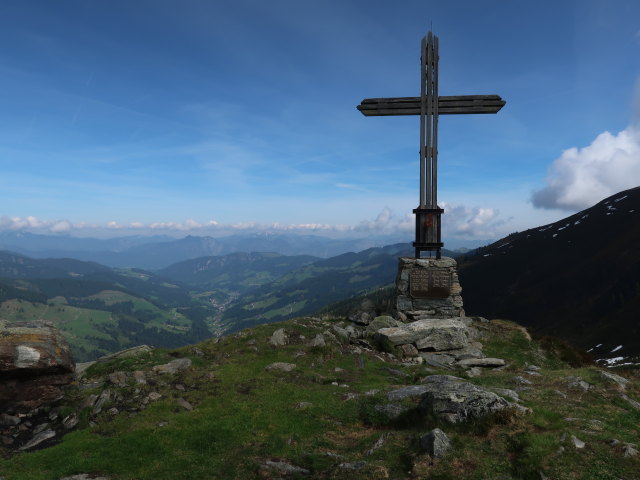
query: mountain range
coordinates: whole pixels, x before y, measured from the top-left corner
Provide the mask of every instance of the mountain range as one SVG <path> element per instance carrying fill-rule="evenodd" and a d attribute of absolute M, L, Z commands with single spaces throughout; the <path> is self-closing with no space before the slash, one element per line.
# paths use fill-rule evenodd
<path fill-rule="evenodd" d="M 72 258 L 85 261 L 91 261 L 117 268 L 140 268 L 150 270 L 161 269 L 178 262 L 208 256 L 223 256 L 231 253 L 272 252 L 284 255 L 310 255 L 322 258 L 327 258 L 352 251 L 359 251 L 369 248 L 383 246 L 397 240 L 397 236 L 336 239 L 314 235 L 260 233 L 239 234 L 220 237 L 192 236 L 177 239 L 166 236 L 132 236 L 107 239 L 83 238 L 61 235 L 46 235 L 18 232 L 2 232 L 0 236 L 0 249 L 14 252 L 34 258 Z"/>

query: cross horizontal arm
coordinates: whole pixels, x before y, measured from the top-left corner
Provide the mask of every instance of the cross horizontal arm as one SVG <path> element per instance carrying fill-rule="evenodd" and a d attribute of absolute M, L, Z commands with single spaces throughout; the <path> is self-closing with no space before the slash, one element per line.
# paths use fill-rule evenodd
<path fill-rule="evenodd" d="M 462 96 L 438 96 L 438 114 L 495 114 L 507 103 L 499 95 L 464 95 Z M 356 107 L 364 116 L 420 115 L 420 97 L 396 97 L 394 98 L 377 98 L 365 99 Z"/>

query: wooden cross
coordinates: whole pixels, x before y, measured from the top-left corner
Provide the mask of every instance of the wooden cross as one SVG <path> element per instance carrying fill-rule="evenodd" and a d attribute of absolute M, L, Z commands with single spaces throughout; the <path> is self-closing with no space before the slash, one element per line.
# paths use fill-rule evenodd
<path fill-rule="evenodd" d="M 416 216 L 416 239 L 413 243 L 416 258 L 420 258 L 420 251 L 435 251 L 438 259 L 443 245 L 441 238 L 441 214 L 445 211 L 437 206 L 437 138 L 438 116 L 446 114 L 478 114 L 497 113 L 506 103 L 499 95 L 490 95 L 438 96 L 438 37 L 429 32 L 428 37 L 423 37 L 421 47 L 421 97 L 405 97 L 365 99 L 357 106 L 358 110 L 366 116 L 420 115 L 420 205 L 412 211 Z"/>

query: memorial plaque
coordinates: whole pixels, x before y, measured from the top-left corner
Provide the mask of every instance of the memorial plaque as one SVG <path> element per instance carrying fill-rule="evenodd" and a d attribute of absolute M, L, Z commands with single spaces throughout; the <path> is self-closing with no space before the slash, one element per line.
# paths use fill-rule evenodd
<path fill-rule="evenodd" d="M 448 298 L 451 292 L 452 280 L 452 276 L 450 271 L 442 270 L 434 270 L 415 268 L 410 272 L 410 296 L 413 298 Z"/>

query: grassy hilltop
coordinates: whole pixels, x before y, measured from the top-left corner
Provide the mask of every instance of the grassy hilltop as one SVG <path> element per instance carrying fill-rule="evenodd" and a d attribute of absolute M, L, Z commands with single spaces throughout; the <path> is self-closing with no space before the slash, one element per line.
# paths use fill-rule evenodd
<path fill-rule="evenodd" d="M 506 359 L 507 367 L 483 371 L 479 377 L 466 378 L 464 371 L 405 364 L 397 356 L 368 349 L 362 344 L 335 341 L 325 334 L 326 346 L 310 346 L 311 340 L 340 321 L 303 318 L 255 327 L 221 339 L 173 350 L 159 349 L 130 358 L 118 358 L 90 366 L 85 375 L 47 415 L 77 415 L 80 423 L 58 443 L 37 451 L 15 453 L 6 448 L 0 463 L 0 476 L 7 480 L 54 480 L 81 473 L 115 480 L 244 479 L 306 478 L 311 479 L 571 479 L 640 479 L 640 454 L 632 455 L 640 442 L 640 404 L 634 406 L 633 399 L 640 399 L 640 377 L 637 370 L 615 371 L 630 380 L 624 388 L 605 376 L 600 368 L 583 362 L 568 346 L 553 341 L 533 342 L 523 328 L 506 321 L 475 322 L 487 356 Z M 396 420 L 389 420 L 375 408 L 385 403 L 388 390 L 419 383 L 425 375 L 456 375 L 482 387 L 516 389 L 522 405 L 533 410 L 527 415 L 508 409 L 475 421 L 454 425 L 412 409 Z M 433 458 L 422 452 L 417 438 L 436 426 L 443 430 L 453 442 L 445 457 Z M 152 367 L 186 357 L 192 364 L 178 373 L 164 373 Z M 288 336 L 287 345 L 275 346 L 268 342 L 275 330 L 284 328 Z M 264 369 L 276 361 L 296 365 L 292 370 Z M 568 377 L 579 377 L 591 386 L 583 391 Z M 538 375 L 529 375 L 524 371 L 531 365 L 539 366 Z M 531 384 L 519 385 L 513 377 L 525 378 Z M 105 399 L 100 408 L 95 407 L 96 396 Z M 410 406 L 418 406 L 416 398 L 407 400 Z M 578 449 L 572 437 L 585 443 Z"/>

